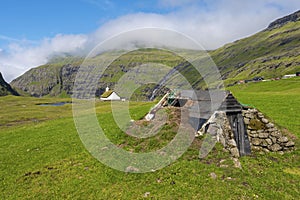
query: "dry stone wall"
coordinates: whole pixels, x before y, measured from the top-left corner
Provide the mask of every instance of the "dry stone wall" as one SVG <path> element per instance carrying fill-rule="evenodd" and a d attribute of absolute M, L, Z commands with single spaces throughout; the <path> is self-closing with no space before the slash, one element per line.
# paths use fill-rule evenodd
<path fill-rule="evenodd" d="M 231 153 L 232 156 L 236 158 L 240 156 L 235 139 L 234 140 L 234 135 L 229 122 L 227 118 L 226 113 L 223 111 L 216 111 L 211 117 L 202 127 L 197 133 L 196 137 L 201 136 L 205 134 L 208 134 L 212 136 L 211 139 L 212 141 L 219 142 L 224 146 L 224 149 Z M 200 151 L 202 151 L 202 149 L 205 153 L 207 151 L 203 149 L 203 144 Z"/>
<path fill-rule="evenodd" d="M 295 143 L 288 138 L 288 137 L 283 135 L 279 129 L 271 122 L 260 112 L 256 109 L 244 109 L 243 111 L 244 121 L 247 127 L 247 131 L 249 139 L 251 144 L 251 148 L 253 151 L 280 152 L 289 151 L 294 149 Z"/>

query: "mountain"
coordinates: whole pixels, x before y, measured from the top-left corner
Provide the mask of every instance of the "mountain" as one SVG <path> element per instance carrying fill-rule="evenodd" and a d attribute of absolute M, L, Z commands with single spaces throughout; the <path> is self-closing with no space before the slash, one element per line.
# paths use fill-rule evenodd
<path fill-rule="evenodd" d="M 74 59 L 70 58 L 66 59 L 62 58 L 60 59 L 56 58 L 55 61 L 39 67 L 31 69 L 21 76 L 14 80 L 10 83 L 15 87 L 29 93 L 33 96 L 38 97 L 49 95 L 50 96 L 68 96 L 72 95 L 73 85 L 78 71 L 83 61 L 83 58 L 78 58 Z M 144 63 L 157 63 L 167 65 L 180 71 L 188 77 L 190 82 L 193 82 L 195 86 L 201 81 L 202 77 L 194 77 L 195 71 L 190 64 L 191 63 L 186 62 L 180 57 L 169 51 L 156 49 L 142 49 L 133 51 L 123 55 L 110 64 L 99 80 L 98 87 L 96 94 L 99 97 L 107 86 L 113 89 L 116 82 L 127 72 L 131 70 L 137 70 L 133 73 L 137 74 L 142 73 L 137 69 L 135 67 Z M 151 95 L 155 84 L 149 84 L 137 89 L 139 96 L 144 94 L 143 100 L 148 99 Z M 97 56 L 91 59 L 97 66 L 97 60 L 101 58 Z M 100 56 L 111 56 L 113 53 L 107 53 Z M 127 80 L 131 81 L 132 77 Z M 141 80 L 139 84 L 143 84 Z"/>
<path fill-rule="evenodd" d="M 0 96 L 13 95 L 14 95 L 18 96 L 19 94 L 5 81 L 0 71 Z"/>
<path fill-rule="evenodd" d="M 270 24 L 267 28 L 251 36 L 226 45 L 218 49 L 208 52 L 218 67 L 224 81 L 226 85 L 241 80 L 250 79 L 259 76 L 266 78 L 274 78 L 300 71 L 300 10 L 292 14 L 276 20 Z M 47 95 L 54 96 L 62 96 L 71 95 L 76 74 L 84 58 L 76 58 L 68 56 L 67 58 L 56 58 L 47 64 L 30 70 L 23 75 L 12 81 L 11 85 L 14 87 L 38 97 Z M 194 88 L 205 87 L 202 77 L 196 76 L 192 66 L 181 58 L 169 52 L 156 49 L 147 49 L 133 52 L 123 56 L 114 61 L 107 69 L 99 81 L 97 95 L 99 96 L 107 86 L 113 88 L 115 82 L 127 72 L 136 66 L 148 62 L 164 64 L 176 69 L 185 75 L 192 84 Z M 147 99 L 154 89 L 155 85 L 146 85 L 139 89 L 138 93 L 142 95 Z M 193 50 L 186 53 L 198 53 Z"/>

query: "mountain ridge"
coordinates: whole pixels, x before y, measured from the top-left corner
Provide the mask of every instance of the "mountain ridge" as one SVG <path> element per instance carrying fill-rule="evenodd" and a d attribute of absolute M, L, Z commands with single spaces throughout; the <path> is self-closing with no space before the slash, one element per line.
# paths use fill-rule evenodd
<path fill-rule="evenodd" d="M 275 28 L 281 27 L 287 23 L 291 22 L 295 22 L 300 20 L 300 10 L 297 11 L 291 14 L 278 19 L 270 23 L 270 24 L 267 29 L 267 30 Z"/>
<path fill-rule="evenodd" d="M 18 92 L 15 91 L 4 79 L 1 72 L 0 73 L 0 96 L 12 95 L 19 96 Z"/>

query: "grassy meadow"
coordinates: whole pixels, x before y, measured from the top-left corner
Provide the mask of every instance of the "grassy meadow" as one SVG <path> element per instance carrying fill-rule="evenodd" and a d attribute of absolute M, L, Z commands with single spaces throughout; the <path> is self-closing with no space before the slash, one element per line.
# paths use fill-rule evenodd
<path fill-rule="evenodd" d="M 37 104 L 60 102 L 68 102 L 72 99 L 18 97 L 8 96 L 0 98 L 0 199 L 300 199 L 300 159 L 299 140 L 300 136 L 299 125 L 300 79 L 293 79 L 241 85 L 229 88 L 242 103 L 251 105 L 262 111 L 279 126 L 287 135 L 292 136 L 296 142 L 297 150 L 281 155 L 277 153 L 252 154 L 251 156 L 239 158 L 243 168 L 236 168 L 228 153 L 223 151 L 221 146 L 217 145 L 206 158 L 199 160 L 198 156 L 201 143 L 200 139 L 196 138 L 190 148 L 181 158 L 171 165 L 152 173 L 134 174 L 117 171 L 104 165 L 90 155 L 81 142 L 75 127 L 72 115 L 72 104 L 61 106 L 41 106 Z M 176 133 L 176 124 L 172 123 L 173 111 L 169 110 L 170 118 L 159 134 L 149 139 L 135 139 L 124 134 L 115 126 L 108 102 L 96 102 L 96 110 L 98 119 L 102 122 L 107 136 L 117 145 L 125 149 L 140 152 L 158 148 L 164 145 L 172 139 Z M 130 115 L 136 120 L 141 118 L 153 104 L 145 102 L 134 102 L 130 104 Z"/>

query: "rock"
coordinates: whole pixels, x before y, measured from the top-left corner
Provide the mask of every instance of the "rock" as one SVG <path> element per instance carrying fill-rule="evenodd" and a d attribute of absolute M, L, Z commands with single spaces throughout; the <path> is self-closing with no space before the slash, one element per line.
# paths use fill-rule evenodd
<path fill-rule="evenodd" d="M 286 147 L 294 147 L 295 145 L 296 144 L 292 141 L 290 141 L 286 143 L 285 146 Z"/>
<path fill-rule="evenodd" d="M 282 27 L 283 26 L 288 23 L 293 22 L 295 22 L 299 20 L 300 16 L 300 11 L 298 11 L 296 12 L 291 14 L 278 19 L 269 24 L 268 28 L 267 29 L 267 30 L 271 30 Z"/>
<path fill-rule="evenodd" d="M 261 121 L 266 124 L 269 123 L 268 119 L 264 118 L 262 118 Z"/>
<path fill-rule="evenodd" d="M 268 153 L 270 152 L 271 151 L 265 148 L 262 150 L 267 153 Z"/>
<path fill-rule="evenodd" d="M 240 156 L 239 152 L 237 148 L 231 148 L 230 151 L 231 155 L 236 158 L 240 157 Z"/>
<path fill-rule="evenodd" d="M 254 151 L 260 151 L 262 148 L 258 146 L 253 146 L 250 148 Z"/>
<path fill-rule="evenodd" d="M 238 158 L 232 158 L 233 162 L 234 162 L 234 166 L 235 168 L 239 168 L 242 169 L 241 163 L 240 162 Z"/>
<path fill-rule="evenodd" d="M 270 137 L 273 143 L 276 143 L 277 140 L 276 137 Z"/>
<path fill-rule="evenodd" d="M 128 166 L 125 170 L 125 172 L 138 172 L 139 170 L 139 169 L 132 166 Z"/>
<path fill-rule="evenodd" d="M 269 128 L 267 131 L 271 133 L 271 132 L 275 132 L 279 129 L 275 128 Z"/>
<path fill-rule="evenodd" d="M 42 96 L 49 95 L 56 96 L 62 93 L 72 94 L 73 90 L 73 86 L 75 81 L 76 75 L 79 70 L 80 66 L 76 65 L 68 64 L 66 65 L 61 65 L 58 67 L 46 66 L 48 67 L 40 67 L 34 68 L 24 74 L 11 82 L 12 86 L 28 93 L 36 97 L 40 97 Z"/>
<path fill-rule="evenodd" d="M 267 140 L 266 138 L 266 141 L 268 145 L 272 145 L 273 144 L 272 140 L 268 138 Z"/>
<path fill-rule="evenodd" d="M 207 132 L 208 133 L 213 136 L 216 136 L 217 135 L 219 130 L 219 126 L 216 126 L 218 125 L 211 123 L 213 124 L 210 124 L 208 129 Z"/>
<path fill-rule="evenodd" d="M 216 179 L 217 177 L 217 175 L 213 172 L 211 173 L 210 174 L 210 175 L 212 179 Z"/>
<path fill-rule="evenodd" d="M 228 139 L 228 146 L 231 147 L 237 147 L 236 141 L 234 139 L 230 139 L 229 141 Z"/>
<path fill-rule="evenodd" d="M 270 128 L 274 128 L 274 124 L 273 123 L 269 123 L 265 125 L 267 126 L 265 127 Z"/>
<path fill-rule="evenodd" d="M 244 118 L 244 123 L 247 125 L 251 124 L 250 123 L 250 119 L 248 118 Z"/>
<path fill-rule="evenodd" d="M 246 118 L 253 119 L 254 117 L 255 116 L 251 113 L 247 113 L 245 116 Z"/>
<path fill-rule="evenodd" d="M 282 134 L 278 131 L 274 132 L 272 132 L 271 135 L 272 136 L 277 138 L 278 139 L 282 137 Z"/>
<path fill-rule="evenodd" d="M 252 140 L 252 144 L 256 146 L 259 146 L 261 142 L 261 139 L 257 138 L 253 138 Z"/>
<path fill-rule="evenodd" d="M 268 138 L 269 134 L 264 132 L 263 133 L 259 133 L 259 138 L 264 139 Z"/>
<path fill-rule="evenodd" d="M 0 96 L 12 95 L 19 96 L 19 95 L 4 79 L 0 71 Z"/>
<path fill-rule="evenodd" d="M 248 111 L 254 114 L 257 114 L 259 112 L 255 109 L 251 109 Z"/>
<path fill-rule="evenodd" d="M 287 137 L 283 136 L 284 137 L 280 137 L 278 140 L 278 142 L 283 143 L 287 143 L 289 141 Z"/>
<path fill-rule="evenodd" d="M 150 194 L 150 192 L 146 192 L 144 195 L 144 197 L 148 197 Z"/>
<path fill-rule="evenodd" d="M 257 115 L 260 119 L 264 118 L 264 115 L 263 114 L 259 112 Z"/>
<path fill-rule="evenodd" d="M 268 145 L 268 144 L 266 140 L 262 140 L 261 145 L 263 147 L 267 147 Z"/>
<path fill-rule="evenodd" d="M 274 144 L 270 146 L 269 145 L 269 150 L 273 152 L 276 152 L 281 150 L 283 148 L 278 144 Z"/>

